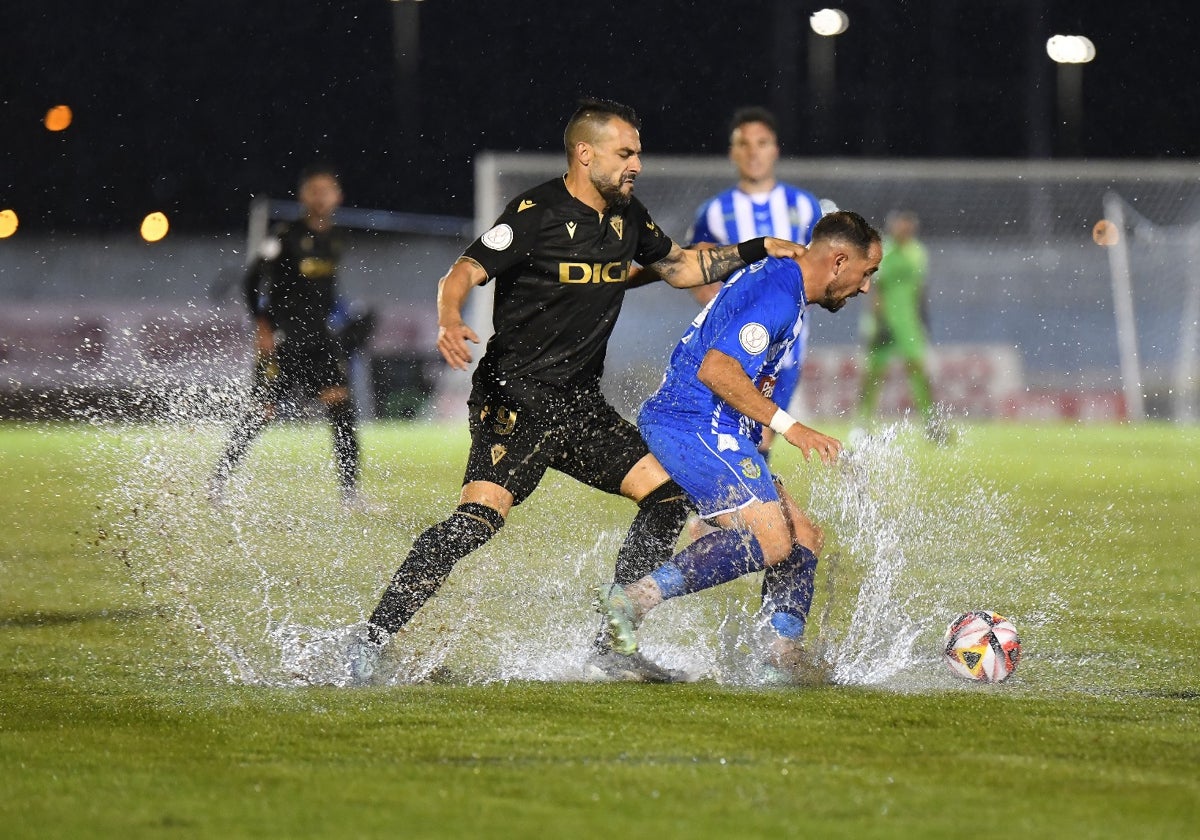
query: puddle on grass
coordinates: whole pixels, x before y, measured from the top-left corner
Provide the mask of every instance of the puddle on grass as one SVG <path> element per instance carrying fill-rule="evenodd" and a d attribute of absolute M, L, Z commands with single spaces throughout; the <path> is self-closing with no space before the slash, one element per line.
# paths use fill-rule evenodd
<path fill-rule="evenodd" d="M 451 498 L 427 499 L 424 517 L 397 509 L 380 516 L 343 511 L 336 496 L 327 427 L 322 423 L 285 425 L 263 435 L 234 479 L 224 507 L 211 507 L 202 489 L 227 432 L 223 424 L 191 421 L 130 428 L 120 436 L 127 468 L 102 504 L 132 578 L 173 616 L 187 665 L 231 681 L 258 686 L 346 685 L 345 646 L 419 532 L 448 511 Z M 916 470 L 911 455 L 926 445 L 913 429 L 898 424 L 864 441 L 836 469 L 804 471 L 809 488 L 785 474 L 784 479 L 830 535 L 810 623 L 810 644 L 825 652 L 834 683 L 918 692 L 966 686 L 940 662 L 941 637 L 949 620 L 964 610 L 986 608 L 1008 615 L 1022 632 L 1026 658 L 1071 658 L 1053 640 L 1061 620 L 1082 610 L 1082 581 L 1052 577 L 1049 563 L 1021 532 L 1021 514 L 1006 495 L 970 473 L 969 438 L 939 452 L 948 481 Z M 387 650 L 378 682 L 401 685 L 436 678 L 471 684 L 513 680 L 578 681 L 599 622 L 590 604 L 591 587 L 609 577 L 624 525 L 586 535 L 586 501 L 577 518 L 555 505 L 554 498 L 587 499 L 566 479 L 550 477 L 537 496 L 517 511 L 499 537 L 461 562 L 449 582 Z M 668 603 L 653 612 L 641 630 L 644 654 L 665 666 L 732 685 L 754 685 L 759 626 L 757 577 Z M 404 475 L 402 467 L 375 463 L 373 484 L 422 498 L 419 479 Z M 1025 664 L 1009 684 L 1023 684 Z"/>

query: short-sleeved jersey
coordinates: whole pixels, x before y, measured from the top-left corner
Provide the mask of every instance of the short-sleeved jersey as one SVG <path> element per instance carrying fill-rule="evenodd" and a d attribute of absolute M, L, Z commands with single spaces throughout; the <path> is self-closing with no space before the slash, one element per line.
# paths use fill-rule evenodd
<path fill-rule="evenodd" d="M 821 203 L 814 194 L 787 183 L 778 183 L 765 195 L 750 195 L 736 186 L 726 190 L 702 204 L 688 236 L 689 243 L 712 242 L 722 246 L 762 236 L 773 236 L 804 244 L 810 243 L 813 228 L 824 213 Z M 786 410 L 800 378 L 800 372 L 807 346 L 808 332 L 807 327 L 784 361 L 776 402 Z"/>
<path fill-rule="evenodd" d="M 671 425 L 681 429 L 702 429 L 717 434 L 737 434 L 754 439 L 760 433 L 760 426 L 731 407 L 698 380 L 698 371 L 707 352 L 713 348 L 737 360 L 744 371 L 766 397 L 772 397 L 774 382 L 785 356 L 802 331 L 806 301 L 801 270 L 793 259 L 768 258 L 736 272 L 688 328 L 673 352 L 661 385 L 642 407 L 638 424 L 647 421 Z"/>
<path fill-rule="evenodd" d="M 493 311 L 494 332 L 473 378 L 476 387 L 498 388 L 527 400 L 565 390 L 596 385 L 602 373 L 607 344 L 622 305 L 632 262 L 651 264 L 668 255 L 673 241 L 658 228 L 643 205 L 635 197 L 624 209 L 600 214 L 570 194 L 562 178 L 556 178 L 513 198 L 492 228 L 468 246 L 463 256 L 477 263 L 496 282 Z"/>
<path fill-rule="evenodd" d="M 876 276 L 872 282 L 874 290 L 881 300 L 886 320 L 895 312 L 895 318 L 907 320 L 918 318 L 926 277 L 928 262 L 927 252 L 922 243 L 915 239 L 910 239 L 903 243 L 899 243 L 889 238 L 883 242 L 883 256 Z"/>
<path fill-rule="evenodd" d="M 290 341 L 324 340 L 327 333 L 327 323 L 336 303 L 336 271 L 342 251 L 341 237 L 337 229 L 315 232 L 302 221 L 279 224 L 264 243 L 259 256 L 245 278 L 244 293 L 252 315 L 265 318 Z"/>
<path fill-rule="evenodd" d="M 689 243 L 706 242 L 727 245 L 762 236 L 773 236 L 804 244 L 810 241 L 813 228 L 823 213 L 819 200 L 811 193 L 789 184 L 778 183 L 764 196 L 751 196 L 735 186 L 719 194 L 701 205 L 688 238 Z"/>

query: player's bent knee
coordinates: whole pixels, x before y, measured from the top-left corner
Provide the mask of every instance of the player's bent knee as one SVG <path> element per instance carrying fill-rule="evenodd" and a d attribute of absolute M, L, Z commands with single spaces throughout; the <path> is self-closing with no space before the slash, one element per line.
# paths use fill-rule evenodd
<path fill-rule="evenodd" d="M 825 536 L 824 530 L 812 523 L 807 523 L 805 527 L 797 527 L 796 542 L 808 548 L 815 554 L 820 554 L 824 546 Z"/>
<path fill-rule="evenodd" d="M 499 485 L 486 481 L 472 481 L 463 486 L 460 495 L 460 507 L 471 504 L 484 506 L 493 510 L 504 520 L 514 505 L 514 497 L 512 493 Z"/>
<path fill-rule="evenodd" d="M 671 481 L 670 476 L 653 455 L 648 454 L 640 459 L 623 478 L 620 487 L 620 493 L 628 498 L 639 502 L 658 488 Z"/>
<path fill-rule="evenodd" d="M 793 533 L 793 538 L 795 542 L 808 548 L 818 555 L 824 546 L 825 536 L 823 529 L 816 524 L 798 507 L 789 509 L 789 518 Z"/>
<path fill-rule="evenodd" d="M 765 565 L 772 566 L 784 560 L 791 554 L 792 546 L 792 539 L 790 531 L 785 527 L 769 527 L 756 529 L 754 533 L 763 554 Z"/>

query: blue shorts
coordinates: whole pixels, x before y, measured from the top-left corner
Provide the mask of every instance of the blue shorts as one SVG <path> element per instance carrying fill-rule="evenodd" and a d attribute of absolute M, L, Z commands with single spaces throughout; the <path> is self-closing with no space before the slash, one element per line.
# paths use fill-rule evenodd
<path fill-rule="evenodd" d="M 685 431 L 669 425 L 639 421 L 639 429 L 650 450 L 668 473 L 685 491 L 696 505 L 699 516 L 706 519 L 740 509 L 754 502 L 779 501 L 779 495 L 772 475 L 765 459 L 751 440 L 739 434 L 715 434 L 708 432 Z"/>

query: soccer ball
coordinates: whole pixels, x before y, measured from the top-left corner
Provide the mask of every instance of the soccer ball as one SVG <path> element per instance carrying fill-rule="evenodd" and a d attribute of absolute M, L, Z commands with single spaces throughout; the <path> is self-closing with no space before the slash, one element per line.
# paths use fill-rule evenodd
<path fill-rule="evenodd" d="M 1014 624 L 1002 616 L 986 609 L 961 614 L 948 626 L 944 639 L 944 659 L 953 673 L 965 679 L 981 682 L 1002 682 L 1015 671 L 1021 655 L 1021 643 Z"/>

